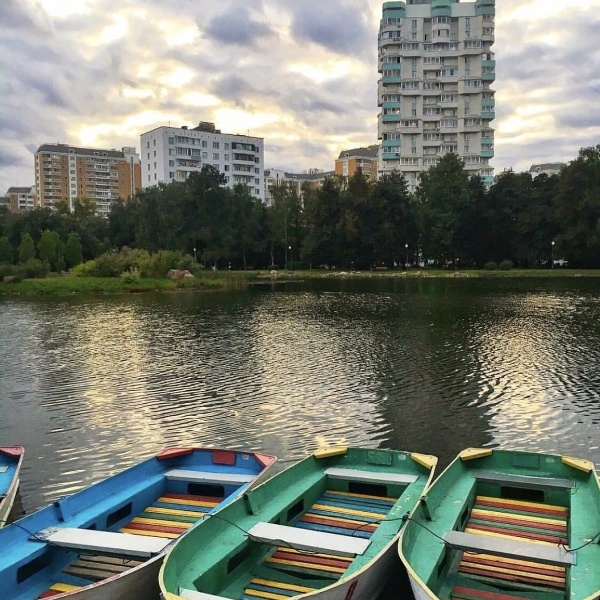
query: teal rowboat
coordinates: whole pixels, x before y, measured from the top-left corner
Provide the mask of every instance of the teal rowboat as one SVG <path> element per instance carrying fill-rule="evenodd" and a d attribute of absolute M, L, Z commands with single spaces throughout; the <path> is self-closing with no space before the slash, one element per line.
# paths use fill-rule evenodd
<path fill-rule="evenodd" d="M 562 456 L 516 451 L 484 449 L 466 449 L 459 455 L 431 486 L 403 530 L 399 545 L 399 554 L 408 572 L 416 600 L 590 600 L 600 598 L 600 487 L 593 463 L 587 460 Z"/>
<path fill-rule="evenodd" d="M 19 485 L 19 478 L 20 470 L 25 452 L 23 447 L 19 446 L 0 446 L 0 527 L 2 527 L 7 523 L 15 500 Z"/>
<path fill-rule="evenodd" d="M 344 447 L 319 451 L 276 475 L 246 493 L 216 515 L 200 523 L 178 540 L 166 557 L 158 579 L 164 600 L 220 600 L 224 598 L 244 600 L 281 600 L 296 597 L 324 600 L 371 600 L 376 597 L 395 568 L 400 566 L 396 550 L 404 515 L 413 509 L 431 479 L 436 462 L 435 457 L 392 450 L 351 448 Z"/>

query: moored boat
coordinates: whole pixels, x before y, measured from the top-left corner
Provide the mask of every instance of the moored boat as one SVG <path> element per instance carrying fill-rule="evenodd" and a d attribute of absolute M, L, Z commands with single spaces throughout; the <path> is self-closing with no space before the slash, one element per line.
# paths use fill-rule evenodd
<path fill-rule="evenodd" d="M 105 600 L 109 599 L 146 600 L 158 597 L 158 572 L 168 545 L 206 515 L 219 510 L 257 481 L 275 461 L 273 456 L 250 452 L 196 448 L 170 448 L 134 466 L 58 501 L 7 526 L 0 531 L 0 580 L 1 596 L 13 600 L 33 600 L 45 598 L 64 598 L 80 600 Z"/>
<path fill-rule="evenodd" d="M 530 452 L 490 449 L 465 449 L 429 488 L 401 534 L 398 552 L 407 570 L 415 598 L 421 600 L 589 600 L 600 598 L 600 487 L 593 463 L 584 459 Z"/>
<path fill-rule="evenodd" d="M 14 503 L 19 486 L 19 481 L 20 471 L 25 451 L 23 447 L 19 446 L 0 446 L 0 527 L 2 527 L 7 523 Z"/>
<path fill-rule="evenodd" d="M 218 514 L 205 520 L 179 539 L 167 554 L 159 576 L 161 594 L 165 600 L 187 599 L 214 600 L 230 599 L 275 600 L 299 596 L 317 600 L 371 600 L 376 597 L 399 562 L 396 552 L 397 540 L 406 513 L 413 509 L 431 479 L 437 459 L 431 456 L 391 450 L 342 447 L 319 451 L 274 476 L 243 495 Z"/>

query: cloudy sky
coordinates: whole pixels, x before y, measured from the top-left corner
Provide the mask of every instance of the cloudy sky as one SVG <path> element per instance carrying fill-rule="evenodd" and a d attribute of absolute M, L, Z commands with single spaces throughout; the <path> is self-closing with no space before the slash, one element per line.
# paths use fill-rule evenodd
<path fill-rule="evenodd" d="M 33 154 L 42 143 L 55 142 L 111 148 L 140 144 L 138 135 L 160 125 L 195 125 L 200 121 L 213 121 L 223 132 L 255 135 L 265 138 L 266 166 L 300 171 L 313 167 L 331 170 L 341 149 L 377 143 L 377 34 L 383 2 L 372 0 L 41 0 L 0 0 L 0 194 L 12 185 L 33 185 Z M 492 163 L 497 173 L 506 168 L 526 171 L 533 162 L 570 161 L 582 147 L 600 144 L 600 0 L 496 0 L 496 57 L 496 156 Z"/>

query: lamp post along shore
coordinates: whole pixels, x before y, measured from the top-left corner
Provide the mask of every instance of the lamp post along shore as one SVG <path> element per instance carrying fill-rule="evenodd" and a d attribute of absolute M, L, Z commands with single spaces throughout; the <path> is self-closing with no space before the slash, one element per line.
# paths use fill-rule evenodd
<path fill-rule="evenodd" d="M 554 250 L 555 242 L 556 241 L 552 240 L 551 245 L 551 269 L 554 269 Z"/>

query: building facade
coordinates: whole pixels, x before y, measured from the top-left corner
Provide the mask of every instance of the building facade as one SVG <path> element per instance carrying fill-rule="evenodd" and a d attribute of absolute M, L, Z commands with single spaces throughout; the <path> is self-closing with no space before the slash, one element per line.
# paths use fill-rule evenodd
<path fill-rule="evenodd" d="M 272 196 L 271 191 L 273 187 L 284 184 L 288 186 L 302 199 L 303 188 L 305 185 L 312 189 L 317 189 L 321 187 L 325 179 L 337 174 L 333 171 L 326 171 L 314 168 L 302 173 L 297 173 L 289 172 L 279 169 L 269 169 L 265 170 L 265 202 L 267 206 L 272 206 Z"/>
<path fill-rule="evenodd" d="M 7 191 L 5 196 L 6 200 L 5 204 L 10 211 L 14 213 L 18 213 L 32 210 L 37 207 L 36 196 L 36 191 L 34 186 L 30 186 L 26 187 L 10 187 Z"/>
<path fill-rule="evenodd" d="M 566 165 L 563 163 L 558 162 L 556 163 L 550 163 L 534 164 L 530 167 L 529 172 L 533 179 L 539 175 L 544 174 L 548 176 L 556 175 L 560 174 L 560 172 Z"/>
<path fill-rule="evenodd" d="M 129 199 L 141 185 L 141 173 L 139 156 L 134 147 L 123 147 L 122 151 L 90 148 L 83 148 L 62 144 L 42 144 L 34 155 L 35 167 L 35 177 L 37 193 L 37 205 L 43 208 L 52 207 L 59 201 L 66 201 L 72 211 L 75 198 L 87 198 L 96 202 L 96 211 L 98 215 L 105 216 L 109 214 L 112 202 L 118 198 Z"/>
<path fill-rule="evenodd" d="M 417 186 L 419 174 L 437 163 L 441 156 L 451 152 L 458 154 L 465 163 L 465 169 L 472 175 L 480 175 L 487 187 L 493 183 L 493 171 L 489 161 L 494 155 L 494 130 L 491 125 L 495 115 L 495 93 L 491 86 L 495 79 L 495 57 L 491 50 L 494 40 L 495 0 L 478 0 L 467 2 L 456 0 L 408 0 L 384 3 L 378 42 L 378 65 L 381 76 L 378 83 L 378 103 L 381 109 L 378 118 L 378 136 L 381 141 L 378 169 L 380 175 L 396 170 L 404 174 L 412 191 Z"/>
<path fill-rule="evenodd" d="M 264 142 L 263 138 L 234 134 L 224 134 L 215 128 L 213 123 L 201 122 L 195 128 L 162 126 L 141 135 L 142 187 L 150 187 L 161 182 L 168 183 L 185 181 L 190 173 L 201 170 L 204 165 L 211 165 L 218 169 L 225 177 L 227 186 L 232 187 L 239 182 L 249 188 L 252 195 L 264 201 Z"/>
<path fill-rule="evenodd" d="M 360 169 L 367 179 L 374 181 L 377 179 L 377 172 L 379 145 L 370 145 L 372 146 L 358 148 L 347 150 L 343 150 L 335 162 L 335 174 L 348 178 L 352 177 Z"/>

